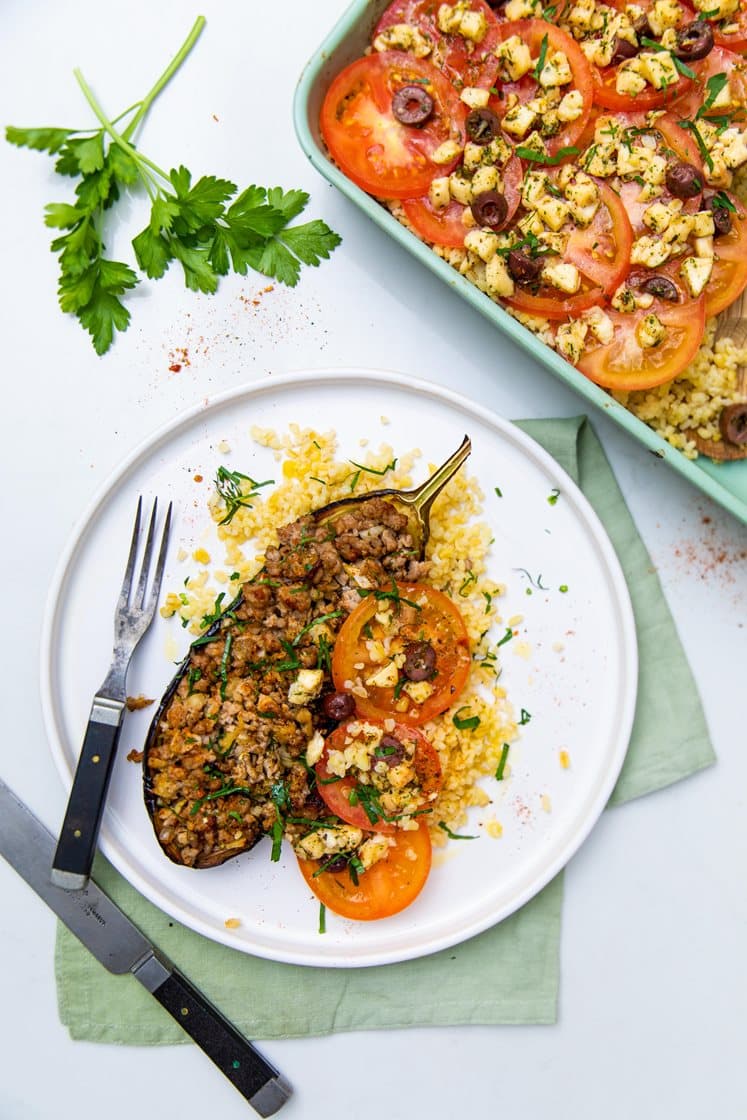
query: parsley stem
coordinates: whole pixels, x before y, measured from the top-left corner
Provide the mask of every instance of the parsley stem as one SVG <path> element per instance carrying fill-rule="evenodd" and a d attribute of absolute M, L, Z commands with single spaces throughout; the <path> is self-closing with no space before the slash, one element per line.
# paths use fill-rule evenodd
<path fill-rule="evenodd" d="M 137 112 L 123 134 L 123 138 L 126 142 L 130 140 L 136 129 L 147 113 L 151 105 L 185 60 L 197 41 L 207 21 L 204 16 L 198 16 L 187 38 L 164 72 L 149 92 L 143 99 Z"/>
<path fill-rule="evenodd" d="M 76 68 L 73 73 L 88 103 L 105 130 L 116 144 L 132 159 L 137 166 L 149 195 L 153 197 L 151 184 L 157 186 L 153 177 L 146 168 L 151 169 L 165 181 L 169 181 L 166 173 L 149 159 L 130 145 L 116 130 L 109 119 L 107 118 L 80 70 Z"/>

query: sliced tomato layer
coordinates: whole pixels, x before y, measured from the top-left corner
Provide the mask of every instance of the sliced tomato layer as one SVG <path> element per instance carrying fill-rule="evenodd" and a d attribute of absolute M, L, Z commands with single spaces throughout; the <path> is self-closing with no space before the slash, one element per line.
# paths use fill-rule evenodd
<path fill-rule="evenodd" d="M 463 220 L 464 213 L 467 207 L 453 200 L 447 207 L 439 209 L 433 206 L 428 196 L 418 199 L 404 200 L 402 204 L 405 215 L 408 221 L 418 235 L 431 243 L 445 247 L 462 248 L 468 227 Z M 503 184 L 503 193 L 508 207 L 504 227 L 510 224 L 519 206 L 523 169 L 521 161 L 517 157 L 512 156 L 501 173 Z"/>
<path fill-rule="evenodd" d="M 385 918 L 397 913 L 412 903 L 424 887 L 430 870 L 432 854 L 428 827 L 421 821 L 415 831 L 400 831 L 389 839 L 393 841 L 385 858 L 372 865 L 368 870 L 352 875 L 349 866 L 339 871 L 322 870 L 322 861 L 298 859 L 299 868 L 307 884 L 319 900 L 334 913 L 347 918 L 364 921 Z"/>
<path fill-rule="evenodd" d="M 722 105 L 712 110 L 714 117 L 747 104 L 747 71 L 744 60 L 740 55 L 722 46 L 715 46 L 704 59 L 690 64 L 697 77 L 683 96 L 679 97 L 671 109 L 672 115 L 681 120 L 694 121 L 698 113 L 702 111 L 709 94 L 708 81 L 718 75 L 725 75 L 728 79 L 733 101 L 730 105 Z M 709 115 L 706 109 L 705 116 Z M 747 14 L 743 14 L 746 20 Z"/>
<path fill-rule="evenodd" d="M 393 27 L 404 24 L 416 28 L 431 46 L 431 50 L 427 57 L 450 81 L 469 86 L 478 85 L 478 76 L 486 60 L 490 58 L 499 39 L 499 25 L 495 14 L 484 0 L 469 0 L 468 11 L 484 21 L 485 31 L 479 42 L 456 33 L 443 33 L 438 26 L 438 10 L 441 4 L 432 0 L 395 0 L 386 9 L 380 19 L 373 34 L 373 40 Z"/>
<path fill-rule="evenodd" d="M 575 265 L 583 278 L 579 293 L 570 296 L 549 284 L 542 285 L 536 293 L 517 285 L 513 296 L 505 300 L 509 305 L 526 313 L 554 320 L 562 320 L 602 303 L 605 297 L 611 296 L 625 278 L 630 268 L 630 252 L 633 238 L 631 226 L 622 201 L 612 188 L 602 180 L 595 180 L 600 194 L 600 205 L 590 225 L 585 228 L 577 227 L 570 233 L 563 260 Z"/>
<path fill-rule="evenodd" d="M 556 52 L 562 52 L 568 60 L 572 75 L 572 81 L 560 87 L 563 95 L 576 89 L 582 96 L 582 112 L 574 121 L 563 124 L 556 134 L 545 139 L 546 148 L 550 156 L 554 156 L 563 148 L 574 148 L 585 127 L 592 108 L 592 96 L 593 88 L 591 67 L 580 48 L 571 36 L 553 24 L 541 19 L 532 19 L 512 22 L 505 22 L 500 25 L 501 42 L 516 36 L 529 46 L 533 58 L 550 57 Z M 499 59 L 493 58 L 485 67 L 478 83 L 481 87 L 499 91 L 491 96 L 489 106 L 502 120 L 505 114 L 514 97 L 523 104 L 545 93 L 532 70 L 517 81 L 502 81 L 499 77 Z M 524 141 L 505 135 L 520 147 Z"/>
<path fill-rule="evenodd" d="M 717 235 L 714 240 L 714 248 L 715 254 L 713 271 L 706 289 L 705 313 L 707 318 L 716 315 L 729 306 L 738 298 L 747 286 L 747 213 L 739 200 L 733 195 L 726 192 L 722 192 L 734 208 L 730 213 L 732 221 L 731 230 L 728 234 Z"/>
<path fill-rule="evenodd" d="M 416 197 L 425 193 L 434 177 L 448 173 L 456 164 L 458 155 L 448 164 L 435 163 L 431 157 L 444 142 L 451 139 L 461 142 L 467 110 L 446 78 L 428 62 L 394 50 L 356 60 L 335 78 L 324 99 L 320 122 L 323 137 L 332 157 L 350 179 L 367 192 L 384 199 Z M 433 113 L 421 128 L 402 124 L 392 112 L 392 99 L 398 89 L 415 83 L 430 94 L 434 104 Z"/>
<path fill-rule="evenodd" d="M 440 789 L 442 781 L 441 767 L 438 753 L 422 732 L 417 728 L 396 723 L 387 731 L 381 721 L 352 721 L 341 725 L 327 738 L 323 753 L 315 767 L 318 792 L 330 811 L 347 823 L 362 829 L 393 833 L 402 814 L 389 812 L 382 803 L 380 793 L 369 774 L 354 771 L 338 778 L 328 769 L 329 751 L 343 751 L 350 741 L 354 744 L 365 732 L 366 727 L 373 726 L 380 731 L 385 744 L 374 752 L 373 764 L 388 769 L 409 760 L 415 774 L 411 811 L 419 812 L 428 806 Z M 389 744 L 392 739 L 413 749 L 412 755 Z M 386 790 L 386 772 L 380 785 Z"/>
<path fill-rule="evenodd" d="M 687 294 L 679 274 L 679 260 L 656 270 L 666 275 L 675 285 L 680 296 L 676 303 L 656 298 L 651 307 L 630 312 L 622 312 L 604 308 L 615 328 L 611 343 L 603 344 L 595 340 L 591 332 L 587 335 L 585 351 L 577 364 L 579 369 L 594 382 L 609 389 L 626 391 L 651 388 L 677 377 L 694 358 L 702 341 L 705 324 L 705 296 L 693 299 Z M 666 329 L 666 333 L 659 345 L 647 346 L 641 340 L 645 318 L 653 314 Z"/>
<path fill-rule="evenodd" d="M 445 594 L 426 584 L 399 583 L 390 597 L 384 599 L 371 595 L 363 599 L 344 622 L 337 636 L 332 659 L 332 674 L 336 690 L 351 690 L 351 683 L 360 680 L 361 684 L 353 693 L 358 714 L 367 718 L 392 718 L 409 726 L 416 726 L 443 712 L 456 700 L 466 684 L 471 660 L 467 630 L 458 608 Z M 416 699 L 403 667 L 389 678 L 379 676 L 384 666 L 376 642 L 402 645 L 405 650 L 411 644 L 427 644 L 435 653 L 435 669 L 420 682 L 427 685 L 424 699 Z M 387 683 L 375 683 L 376 676 Z"/>

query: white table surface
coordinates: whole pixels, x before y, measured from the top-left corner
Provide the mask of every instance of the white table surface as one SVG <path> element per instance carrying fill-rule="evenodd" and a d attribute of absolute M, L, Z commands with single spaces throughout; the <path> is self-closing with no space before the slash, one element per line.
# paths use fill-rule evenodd
<path fill-rule="evenodd" d="M 345 7 L 345 0 L 269 3 L 206 0 L 207 29 L 191 58 L 156 106 L 140 144 L 158 163 L 250 182 L 308 188 L 313 198 L 308 214 L 326 218 L 345 243 L 320 270 L 307 269 L 295 292 L 277 288 L 253 305 L 262 277 L 225 278 L 215 298 L 188 293 L 174 274 L 138 290 L 130 330 L 99 360 L 77 324 L 56 309 L 56 268 L 41 215 L 44 203 L 69 197 L 46 156 L 0 145 L 2 208 L 3 438 L 0 444 L 5 530 L 0 554 L 5 588 L 2 705 L 6 715 L 0 774 L 54 830 L 66 800 L 45 740 L 38 698 L 38 644 L 46 591 L 60 552 L 88 499 L 124 455 L 156 426 L 209 393 L 292 369 L 353 365 L 398 369 L 460 390 L 507 417 L 574 415 L 581 401 L 543 372 L 378 231 L 309 167 L 291 131 L 291 99 L 299 69 Z M 489 1114 L 617 1120 L 668 1115 L 684 1120 L 744 1116 L 745 945 L 747 941 L 747 738 L 743 705 L 747 655 L 747 531 L 606 420 L 593 418 L 662 581 L 701 691 L 719 765 L 674 788 L 606 814 L 567 870 L 563 923 L 560 1018 L 557 1026 L 386 1031 L 263 1044 L 297 1089 L 285 1118 L 431 1116 L 440 1119 Z M 0 859 L 0 1054 L 0 1119 L 45 1120 L 49 1117 L 120 1120 L 207 1107 L 227 1120 L 253 1113 L 194 1047 L 132 1048 L 72 1043 L 57 1019 L 53 971 L 54 919 L 28 887 Z M 182 40 L 198 11 L 176 2 L 132 0 L 124 7 L 74 0 L 62 5 L 4 0 L 0 49 L 0 97 L 4 124 L 84 126 L 90 118 L 70 71 L 77 64 L 113 113 L 143 95 Z M 145 222 L 143 201 L 124 203 L 125 218 L 112 239 L 116 257 L 130 259 L 127 241 Z M 190 364 L 170 372 L 179 347 L 188 348 Z"/>

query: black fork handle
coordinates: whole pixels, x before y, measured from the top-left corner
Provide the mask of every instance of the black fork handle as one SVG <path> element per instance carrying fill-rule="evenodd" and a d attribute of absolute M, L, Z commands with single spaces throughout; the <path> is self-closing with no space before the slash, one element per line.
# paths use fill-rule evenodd
<path fill-rule="evenodd" d="M 87 885 L 91 872 L 104 807 L 123 719 L 124 705 L 103 707 L 94 702 L 78 762 L 52 866 L 51 879 L 55 885 L 71 890 L 83 889 Z"/>

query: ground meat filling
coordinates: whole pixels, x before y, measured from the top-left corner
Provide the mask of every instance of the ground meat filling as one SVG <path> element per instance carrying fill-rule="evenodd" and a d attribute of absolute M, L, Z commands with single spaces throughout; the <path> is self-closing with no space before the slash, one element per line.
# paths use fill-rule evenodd
<path fill-rule="evenodd" d="M 312 775 L 305 762 L 306 747 L 318 729 L 325 734 L 335 726 L 324 714 L 322 697 L 331 690 L 330 659 L 335 637 L 348 613 L 360 603 L 367 590 L 390 587 L 392 580 L 416 581 L 428 573 L 408 531 L 406 518 L 386 499 L 374 498 L 348 508 L 331 523 L 317 524 L 311 514 L 280 529 L 277 548 L 267 549 L 264 568 L 223 615 L 213 635 L 193 646 L 172 693 L 162 705 L 148 735 L 144 762 L 146 799 L 159 843 L 174 862 L 197 868 L 214 866 L 252 847 L 263 836 L 300 818 L 316 819 L 318 806 Z"/>

